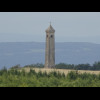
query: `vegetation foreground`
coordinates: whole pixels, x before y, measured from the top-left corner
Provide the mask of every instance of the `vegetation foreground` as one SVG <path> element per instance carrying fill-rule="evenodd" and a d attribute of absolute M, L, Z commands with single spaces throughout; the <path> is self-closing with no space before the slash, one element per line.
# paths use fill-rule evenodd
<path fill-rule="evenodd" d="M 24 69 L 20 71 L 16 69 L 12 69 L 8 70 L 5 68 L 1 70 L 0 71 L 0 87 L 100 87 L 100 74 L 96 74 L 84 73 L 80 73 L 77 71 L 72 71 L 70 72 L 66 75 L 63 73 L 58 72 L 54 71 L 53 71 L 49 73 L 45 72 L 40 72 L 42 71 L 37 72 L 31 68 L 29 72 L 25 72 L 25 70 Z"/>

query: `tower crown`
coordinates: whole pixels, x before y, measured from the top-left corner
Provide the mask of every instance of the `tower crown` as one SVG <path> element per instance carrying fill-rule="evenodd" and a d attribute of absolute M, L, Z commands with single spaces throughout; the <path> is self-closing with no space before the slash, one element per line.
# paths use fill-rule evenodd
<path fill-rule="evenodd" d="M 55 31 L 53 27 L 52 27 L 50 23 L 50 26 L 46 29 L 46 33 L 54 33 Z"/>

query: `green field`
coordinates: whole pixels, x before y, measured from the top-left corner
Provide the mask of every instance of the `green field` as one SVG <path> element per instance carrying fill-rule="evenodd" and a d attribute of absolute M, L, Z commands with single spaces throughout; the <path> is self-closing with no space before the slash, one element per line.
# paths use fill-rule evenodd
<path fill-rule="evenodd" d="M 45 72 L 46 71 L 48 73 L 55 71 L 56 72 L 64 73 L 66 76 L 69 72 L 73 71 L 77 71 L 76 70 L 68 69 L 57 69 L 43 68 L 31 68 L 32 69 L 36 71 L 37 72 L 42 71 L 40 72 Z M 88 70 L 77 70 L 79 74 L 80 73 L 85 73 L 96 74 L 100 74 L 100 71 L 96 71 Z M 26 67 L 28 68 L 22 68 L 27 72 L 29 72 L 29 70 L 30 72 L 30 67 Z"/>

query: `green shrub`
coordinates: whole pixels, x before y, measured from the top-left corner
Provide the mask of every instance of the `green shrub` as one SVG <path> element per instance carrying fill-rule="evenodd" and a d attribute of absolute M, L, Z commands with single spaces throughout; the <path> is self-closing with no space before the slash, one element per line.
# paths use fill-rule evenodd
<path fill-rule="evenodd" d="M 30 69 L 30 72 L 25 72 L 24 68 L 22 71 L 21 71 L 14 69 L 9 70 L 5 69 L 1 69 L 3 70 L 0 70 L 0 87 L 100 87 L 100 73 L 99 75 L 84 73 L 82 74 L 77 71 L 73 71 L 69 72 L 65 77 L 65 75 L 63 72 L 62 74 L 59 72 L 54 72 L 56 71 L 50 72 L 48 75 L 47 72 L 43 72 L 39 71 L 40 72 L 35 72 L 35 70 Z"/>

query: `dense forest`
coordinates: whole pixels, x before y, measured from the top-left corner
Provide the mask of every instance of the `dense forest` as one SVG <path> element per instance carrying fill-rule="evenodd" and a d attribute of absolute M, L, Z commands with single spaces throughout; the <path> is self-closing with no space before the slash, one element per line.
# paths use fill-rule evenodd
<path fill-rule="evenodd" d="M 100 85 L 100 74 L 96 75 L 94 74 L 85 73 L 81 74 L 83 73 L 78 73 L 78 71 L 73 71 L 69 72 L 66 76 L 64 73 L 56 72 L 54 71 L 47 74 L 47 72 L 43 72 L 39 71 L 40 72 L 34 72 L 36 71 L 31 69 L 29 70 L 31 71 L 27 72 L 26 73 L 24 69 L 20 71 L 18 69 L 12 68 L 8 70 L 6 68 L 2 68 L 4 69 L 0 70 L 0 87 L 99 87 Z"/>

